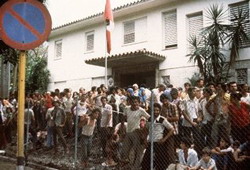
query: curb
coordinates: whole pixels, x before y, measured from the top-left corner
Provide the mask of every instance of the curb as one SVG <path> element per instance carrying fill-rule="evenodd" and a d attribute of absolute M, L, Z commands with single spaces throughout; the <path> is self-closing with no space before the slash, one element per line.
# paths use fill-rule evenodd
<path fill-rule="evenodd" d="M 44 166 L 36 163 L 30 162 L 28 162 L 28 167 L 37 169 L 48 170 L 59 170 L 54 168 Z M 0 160 L 3 160 L 7 162 L 15 163 L 16 165 L 17 160 L 14 158 L 0 155 Z"/>

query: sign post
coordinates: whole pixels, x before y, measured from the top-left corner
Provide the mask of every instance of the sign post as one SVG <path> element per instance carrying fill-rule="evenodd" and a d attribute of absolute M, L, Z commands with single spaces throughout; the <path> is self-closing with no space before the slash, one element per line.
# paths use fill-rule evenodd
<path fill-rule="evenodd" d="M 26 59 L 26 55 L 25 51 L 21 51 L 19 58 L 19 70 L 18 89 L 18 114 L 17 121 L 18 119 L 17 126 L 17 132 L 18 136 L 17 147 L 17 168 L 18 170 L 22 170 L 24 169 L 23 167 L 25 163 L 24 152 L 24 114 L 25 96 L 25 71 Z"/>
<path fill-rule="evenodd" d="M 25 89 L 25 74 L 26 58 L 26 54 L 25 50 L 29 50 L 37 47 L 43 43 L 48 37 L 51 31 L 52 24 L 50 15 L 48 11 L 44 5 L 36 0 L 12 0 L 6 2 L 0 9 L 0 38 L 8 45 L 13 48 L 21 50 L 19 58 L 19 69 L 18 92 L 18 109 L 17 132 L 17 170 L 24 170 L 24 165 L 25 161 L 24 154 L 24 121 Z"/>

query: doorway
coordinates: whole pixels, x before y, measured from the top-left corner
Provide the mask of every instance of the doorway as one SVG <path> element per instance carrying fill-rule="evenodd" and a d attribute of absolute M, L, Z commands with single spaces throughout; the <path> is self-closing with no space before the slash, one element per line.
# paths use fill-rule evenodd
<path fill-rule="evenodd" d="M 136 83 L 137 84 L 140 86 L 142 84 L 147 84 L 145 85 L 149 88 L 154 88 L 155 86 L 155 71 L 150 71 L 146 72 L 132 73 L 123 74 L 120 74 L 120 83 L 119 83 L 121 87 L 127 87 Z"/>

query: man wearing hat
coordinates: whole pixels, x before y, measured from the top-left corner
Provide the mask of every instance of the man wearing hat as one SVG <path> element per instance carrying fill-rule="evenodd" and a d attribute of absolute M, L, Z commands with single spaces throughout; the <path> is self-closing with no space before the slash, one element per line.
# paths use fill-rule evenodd
<path fill-rule="evenodd" d="M 66 117 L 65 113 L 63 109 L 58 106 L 60 106 L 60 102 L 59 100 L 53 101 L 54 109 L 51 113 L 51 120 L 53 120 L 54 121 L 53 134 L 54 145 L 55 153 L 57 152 L 57 137 L 58 135 L 62 142 L 62 144 L 66 153 L 70 152 L 69 151 L 69 150 L 66 143 L 65 139 L 62 132 L 63 126 L 65 125 Z"/>

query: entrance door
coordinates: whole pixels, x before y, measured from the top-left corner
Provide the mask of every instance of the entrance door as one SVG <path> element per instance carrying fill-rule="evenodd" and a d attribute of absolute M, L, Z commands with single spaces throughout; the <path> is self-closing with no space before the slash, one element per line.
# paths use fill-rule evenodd
<path fill-rule="evenodd" d="M 137 84 L 140 86 L 141 84 L 145 84 L 148 86 L 146 87 L 154 88 L 155 86 L 155 71 L 151 71 L 147 72 L 133 73 L 124 74 L 121 74 L 120 77 L 120 86 L 123 87 L 129 87 L 127 86 L 132 85 L 136 83 Z"/>

